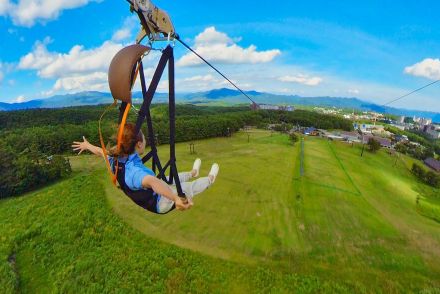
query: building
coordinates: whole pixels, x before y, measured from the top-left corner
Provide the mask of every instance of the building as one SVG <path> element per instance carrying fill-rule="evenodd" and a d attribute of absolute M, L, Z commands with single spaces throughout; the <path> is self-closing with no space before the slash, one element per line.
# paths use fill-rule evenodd
<path fill-rule="evenodd" d="M 440 127 L 432 124 L 424 126 L 423 131 L 424 132 L 428 134 L 431 138 L 436 139 L 440 139 Z"/>
<path fill-rule="evenodd" d="M 440 161 L 438 160 L 433 159 L 435 158 L 428 158 L 424 161 L 425 165 L 426 165 L 432 169 L 438 172 L 440 172 Z"/>
<path fill-rule="evenodd" d="M 353 123 L 353 126 L 355 130 L 359 130 L 363 133 L 371 133 L 374 131 L 384 131 L 384 127 L 385 126 L 381 125 L 363 124 Z"/>
<path fill-rule="evenodd" d="M 382 147 L 390 149 L 394 148 L 393 147 L 393 145 L 390 139 L 379 137 L 370 135 L 366 135 L 362 137 L 362 140 L 363 144 L 367 144 L 371 138 L 379 142 L 381 146 Z"/>
<path fill-rule="evenodd" d="M 319 134 L 318 130 L 316 128 L 312 127 L 307 127 L 309 128 L 304 129 L 303 134 L 311 136 L 318 136 Z"/>
<path fill-rule="evenodd" d="M 287 111 L 291 112 L 294 111 L 294 107 L 290 105 L 284 106 L 277 105 L 263 104 L 258 104 L 254 103 L 250 106 L 252 110 L 260 110 L 258 109 L 265 110 L 272 110 L 283 111 Z"/>
<path fill-rule="evenodd" d="M 350 142 L 361 142 L 361 137 L 359 133 L 357 132 L 341 132 L 341 138 L 342 136 L 344 140 Z"/>
<path fill-rule="evenodd" d="M 328 139 L 334 141 L 344 141 L 344 137 L 341 136 L 336 134 L 330 134 L 332 133 L 326 135 L 327 140 Z"/>
<path fill-rule="evenodd" d="M 432 123 L 432 119 L 423 118 L 419 118 L 414 116 L 413 119 L 414 122 L 417 123 L 422 126 L 431 124 Z"/>
<path fill-rule="evenodd" d="M 264 110 L 280 110 L 280 107 L 276 105 L 262 104 L 260 104 L 258 105 L 259 109 Z"/>
<path fill-rule="evenodd" d="M 394 141 L 397 142 L 408 142 L 409 140 L 407 136 L 405 135 L 395 135 L 394 137 Z"/>

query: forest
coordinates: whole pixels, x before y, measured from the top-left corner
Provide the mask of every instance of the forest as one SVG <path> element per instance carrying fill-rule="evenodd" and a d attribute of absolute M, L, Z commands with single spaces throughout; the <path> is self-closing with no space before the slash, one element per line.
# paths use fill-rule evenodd
<path fill-rule="evenodd" d="M 18 195 L 66 176 L 70 173 L 70 166 L 67 156 L 72 155 L 71 142 L 80 140 L 84 135 L 92 144 L 99 145 L 98 120 L 106 106 L 88 106 L 57 109 L 36 109 L 8 112 L 0 112 L 0 150 L 7 160 L 1 163 L 0 176 L 1 180 L 0 193 L 1 198 Z M 285 123 L 290 125 L 313 126 L 318 128 L 352 130 L 352 125 L 350 121 L 339 117 L 302 110 L 296 110 L 292 112 L 278 111 L 251 111 L 247 106 L 237 107 L 221 107 L 186 105 L 176 105 L 176 142 L 191 141 L 215 137 L 228 136 L 247 125 L 263 128 L 272 123 Z M 157 135 L 157 144 L 167 144 L 169 140 L 169 129 L 168 106 L 164 104 L 152 105 L 153 127 Z M 115 144 L 115 134 L 117 127 L 118 109 L 114 108 L 106 115 L 102 123 L 102 132 L 105 139 L 111 145 Z M 128 121 L 136 121 L 136 112 L 132 111 Z"/>

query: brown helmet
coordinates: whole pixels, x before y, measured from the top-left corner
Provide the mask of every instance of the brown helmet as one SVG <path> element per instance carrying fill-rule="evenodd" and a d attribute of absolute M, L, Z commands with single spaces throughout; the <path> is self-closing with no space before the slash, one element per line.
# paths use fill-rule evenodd
<path fill-rule="evenodd" d="M 108 73 L 108 80 L 111 93 L 114 99 L 120 100 L 128 103 L 132 103 L 132 87 L 134 83 L 136 73 L 136 66 L 146 52 L 150 51 L 152 48 L 138 44 L 131 45 L 120 50 L 114 57 L 111 62 Z"/>

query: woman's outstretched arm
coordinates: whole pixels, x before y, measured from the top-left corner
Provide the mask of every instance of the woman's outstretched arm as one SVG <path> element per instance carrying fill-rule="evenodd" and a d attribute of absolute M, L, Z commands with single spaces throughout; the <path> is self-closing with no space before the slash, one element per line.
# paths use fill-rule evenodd
<path fill-rule="evenodd" d="M 83 151 L 87 150 L 94 154 L 98 156 L 104 157 L 104 155 L 103 150 L 99 147 L 95 146 L 88 142 L 86 138 L 83 135 L 83 142 L 78 142 L 74 141 L 72 147 L 74 151 L 79 151 L 78 154 L 78 155 L 82 153 Z"/>
<path fill-rule="evenodd" d="M 164 182 L 161 180 L 153 176 L 145 176 L 142 181 L 142 186 L 147 189 L 150 188 L 155 192 L 158 194 L 171 200 L 175 203 L 177 209 L 180 210 L 185 210 L 189 208 L 190 208 L 190 204 L 186 203 L 183 202 L 178 195 L 174 193 L 172 189 Z"/>

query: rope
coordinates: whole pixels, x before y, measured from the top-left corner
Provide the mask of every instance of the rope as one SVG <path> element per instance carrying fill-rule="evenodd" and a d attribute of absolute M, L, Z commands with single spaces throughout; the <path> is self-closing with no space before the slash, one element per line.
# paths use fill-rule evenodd
<path fill-rule="evenodd" d="M 242 90 L 234 83 L 229 79 L 215 67 L 200 55 L 188 45 L 184 42 L 178 37 L 175 38 L 184 46 L 198 57 L 203 61 L 209 66 L 213 69 L 225 79 L 233 86 L 239 91 L 247 98 L 253 103 L 256 104 L 258 104 Z"/>
<path fill-rule="evenodd" d="M 104 159 L 106 163 L 107 169 L 109 173 L 111 180 L 114 185 L 116 185 L 116 176 L 113 174 L 108 157 L 106 148 L 102 134 L 101 127 L 101 122 L 105 114 L 112 108 L 117 106 L 117 101 L 115 98 L 114 101 L 111 105 L 106 108 L 100 117 L 98 125 L 100 141 L 102 150 L 103 151 Z"/>
<path fill-rule="evenodd" d="M 439 80 L 437 80 L 428 84 L 413 91 L 390 101 L 382 105 L 382 106 L 386 106 L 397 101 L 402 99 L 410 95 L 428 87 L 437 83 L 440 82 L 440 78 Z"/>

